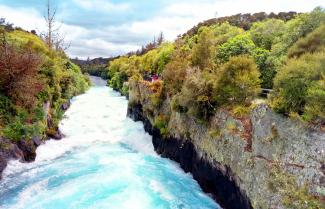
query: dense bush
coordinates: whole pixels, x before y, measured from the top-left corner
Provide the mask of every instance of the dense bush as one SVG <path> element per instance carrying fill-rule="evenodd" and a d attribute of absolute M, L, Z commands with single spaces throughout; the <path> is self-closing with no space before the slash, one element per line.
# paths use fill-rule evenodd
<path fill-rule="evenodd" d="M 197 66 L 201 69 L 203 70 L 208 68 L 212 68 L 214 56 L 215 48 L 213 36 L 213 31 L 208 28 L 202 28 L 199 32 L 197 43 L 197 44 L 194 45 L 191 58 L 192 58 L 192 64 L 193 66 Z"/>
<path fill-rule="evenodd" d="M 72 97 L 85 91 L 88 87 L 89 83 L 86 78 L 81 72 L 78 66 L 72 64 L 62 51 L 56 51 L 48 48 L 46 44 L 36 35 L 20 30 L 12 30 L 8 31 L 0 27 L 0 122 L 0 135 L 16 141 L 25 138 L 30 138 L 36 135 L 40 136 L 45 134 L 47 121 L 43 107 L 44 103 L 50 103 L 50 108 L 48 117 L 52 118 L 52 128 L 57 126 L 63 112 L 60 106 Z"/>
<path fill-rule="evenodd" d="M 288 57 L 292 58 L 293 57 L 298 57 L 306 53 L 312 53 L 323 50 L 325 47 L 325 21 L 324 24 L 319 27 L 311 33 L 306 36 L 306 37 L 299 40 L 290 48 L 288 53 Z"/>
<path fill-rule="evenodd" d="M 258 66 L 260 73 L 261 84 L 263 88 L 272 88 L 273 84 L 273 79 L 276 73 L 275 68 L 273 64 L 268 58 L 270 54 L 269 50 L 259 47 L 255 45 L 250 34 L 248 33 L 244 33 L 234 37 L 230 39 L 225 43 L 218 47 L 217 52 L 217 63 L 221 64 L 226 62 L 232 57 L 240 55 L 247 55 L 255 59 L 255 61 Z"/>
<path fill-rule="evenodd" d="M 213 74 L 208 72 L 207 71 L 203 72 L 199 69 L 192 68 L 187 70 L 187 74 L 186 79 L 182 88 L 181 93 L 177 96 L 176 101 L 179 103 L 174 104 L 177 110 L 181 110 L 191 115 L 200 119 L 207 119 L 212 114 L 214 110 L 213 97 L 213 88 L 215 87 L 214 82 L 216 82 L 217 77 Z"/>
<path fill-rule="evenodd" d="M 286 56 L 288 49 L 297 41 L 301 38 L 306 36 L 307 34 L 311 32 L 317 28 L 322 24 L 325 22 L 325 10 L 322 8 L 317 7 L 319 8 L 314 9 L 311 13 L 306 13 L 297 15 L 297 17 L 291 20 L 286 23 L 286 29 L 282 37 L 278 39 L 278 40 L 272 47 L 273 55 L 279 57 L 280 61 L 282 61 L 282 56 Z"/>
<path fill-rule="evenodd" d="M 42 82 L 38 78 L 37 74 L 41 63 L 41 59 L 39 55 L 34 53 L 31 48 L 32 44 L 24 45 L 24 49 L 19 48 L 10 44 L 3 38 L 1 41 L 0 52 L 0 89 L 6 96 L 10 97 L 15 104 L 19 105 L 23 105 L 28 108 L 31 108 L 35 104 L 36 100 L 36 96 L 42 87 Z M 26 88 L 27 85 L 30 88 Z"/>
<path fill-rule="evenodd" d="M 173 109 L 180 112 L 185 112 L 198 118 L 202 119 L 206 119 L 213 114 L 216 109 L 222 106 L 229 107 L 239 105 L 245 106 L 250 104 L 250 103 L 260 91 L 260 87 L 259 72 L 255 63 L 254 60 L 246 56 L 232 57 L 228 62 L 214 72 L 204 71 L 197 69 L 188 69 L 186 78 L 182 90 L 173 100 Z"/>
<path fill-rule="evenodd" d="M 217 87 L 215 88 L 214 97 L 215 100 L 218 105 L 245 105 L 249 104 L 260 91 L 260 80 L 259 78 L 260 74 L 256 65 L 253 59 L 246 56 L 238 56 L 230 59 L 225 65 L 221 67 L 220 72 L 218 72 L 219 79 L 217 83 Z"/>
<path fill-rule="evenodd" d="M 184 81 L 186 77 L 186 71 L 189 66 L 189 61 L 190 51 L 187 49 L 182 47 L 182 41 L 178 40 L 175 45 L 176 45 L 176 48 L 172 55 L 170 62 L 167 64 L 163 72 L 162 73 L 162 78 L 164 81 L 165 86 L 168 94 L 173 95 L 181 91 Z"/>
<path fill-rule="evenodd" d="M 290 59 L 286 65 L 279 72 L 275 78 L 274 87 L 274 91 L 272 97 L 272 105 L 275 110 L 282 113 L 290 113 L 307 114 L 308 118 L 318 118 L 323 119 L 324 112 L 323 105 L 319 105 L 320 102 L 324 100 L 323 82 L 325 70 L 325 55 L 324 51 L 319 53 L 311 54 L 306 54 L 300 57 L 300 59 Z"/>
<path fill-rule="evenodd" d="M 275 19 L 268 19 L 262 22 L 258 22 L 254 23 L 249 32 L 250 32 L 252 39 L 256 45 L 256 46 L 269 50 L 271 50 L 272 46 L 276 40 L 280 38 L 284 33 L 286 28 L 283 20 Z"/>
<path fill-rule="evenodd" d="M 230 58 L 231 57 L 240 55 L 245 54 L 249 54 L 247 55 L 253 54 L 253 52 L 256 48 L 256 47 L 249 34 L 245 33 L 246 34 L 241 34 L 236 36 L 220 46 L 217 50 L 217 61 L 221 63 L 227 62 Z"/>

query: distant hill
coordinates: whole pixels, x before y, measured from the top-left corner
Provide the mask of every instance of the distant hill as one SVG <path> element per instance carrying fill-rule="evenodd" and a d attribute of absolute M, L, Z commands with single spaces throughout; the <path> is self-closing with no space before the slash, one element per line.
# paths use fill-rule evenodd
<path fill-rule="evenodd" d="M 101 57 L 88 60 L 76 59 L 71 59 L 72 62 L 80 66 L 89 65 L 105 65 L 107 66 L 109 62 L 115 59 L 119 58 L 119 56 L 117 57 L 105 58 Z"/>
<path fill-rule="evenodd" d="M 120 57 L 118 55 L 117 57 L 105 58 L 101 57 L 92 59 L 85 60 L 75 59 L 71 59 L 71 61 L 80 67 L 83 73 L 89 74 L 89 75 L 102 77 L 103 79 L 107 79 L 107 67 L 109 66 L 109 62 L 110 62 Z"/>

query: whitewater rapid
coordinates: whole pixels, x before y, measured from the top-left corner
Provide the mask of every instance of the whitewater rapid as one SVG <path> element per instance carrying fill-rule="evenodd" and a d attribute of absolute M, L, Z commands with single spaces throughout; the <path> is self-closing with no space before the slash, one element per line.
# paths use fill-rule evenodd
<path fill-rule="evenodd" d="M 71 104 L 59 127 L 66 137 L 60 141 L 50 140 L 38 148 L 35 162 L 26 164 L 11 160 L 3 174 L 3 179 L 0 183 L 0 209 L 82 209 L 86 208 L 111 209 L 214 209 L 219 207 L 210 197 L 203 193 L 196 181 L 189 174 L 185 174 L 176 163 L 160 157 L 155 153 L 151 140 L 151 136 L 145 133 L 142 122 L 135 122 L 126 117 L 127 105 L 127 100 L 118 93 L 105 86 L 105 82 L 95 78 L 91 79 L 97 84 L 85 93 L 72 99 Z"/>

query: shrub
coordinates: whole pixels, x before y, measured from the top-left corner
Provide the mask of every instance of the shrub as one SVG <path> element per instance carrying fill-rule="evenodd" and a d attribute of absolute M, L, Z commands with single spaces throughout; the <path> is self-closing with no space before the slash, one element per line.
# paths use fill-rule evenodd
<path fill-rule="evenodd" d="M 174 106 L 178 106 L 177 109 L 182 109 L 187 111 L 187 113 L 199 119 L 206 119 L 211 116 L 214 110 L 213 98 L 213 94 L 214 82 L 216 82 L 217 78 L 214 74 L 206 71 L 202 71 L 198 69 L 188 69 L 186 79 L 183 86 L 182 90 L 178 96 L 177 99 L 178 104 Z"/>
<path fill-rule="evenodd" d="M 113 77 L 109 82 L 110 85 L 113 89 L 118 90 L 122 90 L 123 87 L 123 83 L 127 81 L 128 79 L 128 78 L 125 72 L 116 72 Z"/>
<path fill-rule="evenodd" d="M 256 45 L 256 46 L 269 50 L 271 50 L 273 43 L 280 37 L 284 34 L 286 27 L 285 29 L 285 24 L 283 20 L 275 19 L 268 19 L 262 22 L 258 22 L 254 23 L 249 32 L 250 32 L 252 39 Z"/>
<path fill-rule="evenodd" d="M 324 77 L 325 56 L 325 52 L 310 54 L 303 55 L 298 59 L 290 59 L 287 63 L 279 72 L 275 78 L 274 85 L 274 90 L 271 99 L 271 105 L 277 112 L 284 113 L 288 113 L 295 112 L 301 114 L 305 111 L 305 106 L 308 102 L 308 114 L 312 117 L 317 117 L 317 115 L 313 115 L 314 111 L 317 112 L 321 111 L 323 115 L 322 104 L 320 107 L 318 102 L 323 101 L 323 96 L 324 94 L 322 85 L 324 81 L 319 81 Z"/>
<path fill-rule="evenodd" d="M 124 82 L 123 85 L 121 93 L 122 95 L 127 96 L 129 93 L 129 83 L 128 82 Z"/>
<path fill-rule="evenodd" d="M 186 75 L 186 69 L 188 68 L 189 64 L 189 50 L 181 47 L 183 43 L 180 40 L 176 42 L 176 48 L 173 53 L 170 61 L 166 66 L 162 73 L 162 79 L 164 80 L 164 84 L 167 92 L 170 95 L 174 95 L 181 91 Z"/>
<path fill-rule="evenodd" d="M 251 38 L 250 34 L 246 33 L 245 34 L 241 34 L 236 36 L 235 37 L 230 39 L 225 43 L 218 47 L 217 52 L 217 61 L 218 63 L 222 63 L 227 62 L 230 58 L 231 57 L 246 54 L 250 55 L 253 54 L 253 49 L 254 51 L 256 47 L 254 43 Z"/>
<path fill-rule="evenodd" d="M 158 55 L 155 61 L 156 69 L 157 69 L 156 72 L 157 74 L 161 74 L 165 68 L 165 67 L 169 62 L 171 58 L 172 54 L 174 50 L 174 45 L 172 44 L 164 44 L 158 48 L 159 52 L 158 51 Z"/>
<path fill-rule="evenodd" d="M 17 122 L 12 123 L 5 127 L 5 129 L 3 131 L 4 136 L 7 138 L 11 139 L 15 141 L 18 141 L 27 136 L 27 132 L 26 127 L 19 121 L 15 121 Z"/>
<path fill-rule="evenodd" d="M 0 126 L 4 124 L 5 124 L 9 123 L 11 118 L 12 118 L 15 113 L 15 110 L 13 105 L 11 101 L 7 96 L 0 94 Z"/>
<path fill-rule="evenodd" d="M 39 37 L 27 32 L 20 30 L 14 30 L 9 33 L 2 33 L 0 39 L 1 43 L 0 50 L 0 123 L 1 131 L 0 135 L 4 135 L 8 138 L 16 141 L 24 138 L 28 139 L 33 136 L 43 136 L 46 126 L 46 119 L 42 104 L 48 101 L 51 105 L 50 113 L 56 125 L 62 116 L 61 105 L 72 97 L 85 91 L 88 87 L 88 81 L 82 74 L 78 66 L 71 63 L 63 52 L 49 49 L 43 41 Z"/>
<path fill-rule="evenodd" d="M 267 50 L 262 48 L 256 48 L 253 52 L 252 56 L 255 60 L 255 61 L 258 66 L 260 73 L 261 85 L 264 89 L 265 88 L 271 89 L 273 86 L 273 80 L 276 74 L 276 69 L 273 62 L 269 59 L 270 53 L 271 52 Z"/>
<path fill-rule="evenodd" d="M 150 98 L 151 102 L 154 107 L 158 107 L 161 103 L 163 94 L 163 85 L 164 87 L 163 81 L 159 80 L 149 83 L 148 81 L 148 88 L 150 89 L 151 93 Z"/>
<path fill-rule="evenodd" d="M 168 133 L 168 121 L 166 117 L 166 116 L 159 114 L 161 115 L 156 116 L 154 120 L 154 127 L 160 130 L 161 135 L 166 136 Z"/>
<path fill-rule="evenodd" d="M 278 57 L 285 56 L 289 48 L 297 41 L 301 38 L 306 36 L 307 34 L 311 32 L 317 28 L 322 24 L 325 22 L 325 10 L 319 7 L 317 7 L 311 12 L 297 15 L 297 17 L 291 20 L 286 23 L 286 28 L 285 32 L 281 38 L 279 38 L 277 42 L 273 45 L 272 49 L 274 56 Z"/>
<path fill-rule="evenodd" d="M 212 31 L 213 29 L 214 40 L 214 44 L 216 45 L 220 45 L 226 42 L 230 39 L 240 34 L 244 33 L 244 30 L 235 26 L 230 25 L 228 22 L 226 22 L 219 25 L 220 24 L 217 24 L 213 26 L 211 26 Z"/>
<path fill-rule="evenodd" d="M 322 80 L 318 81 L 314 83 L 308 88 L 306 98 L 306 103 L 304 117 L 308 120 L 320 120 L 325 121 L 325 79 L 324 74 Z"/>
<path fill-rule="evenodd" d="M 273 83 L 273 79 L 276 73 L 275 67 L 271 61 L 268 58 L 270 54 L 270 51 L 266 49 L 258 47 L 255 45 L 250 34 L 246 33 L 247 34 L 241 34 L 231 39 L 227 42 L 221 45 L 217 50 L 217 63 L 224 63 L 228 61 L 232 57 L 242 55 L 246 55 L 252 57 L 255 61 L 258 66 L 261 76 L 260 78 L 262 87 L 267 88 L 272 88 Z"/>
<path fill-rule="evenodd" d="M 195 44 L 193 48 L 191 57 L 192 59 L 192 65 L 194 66 L 198 66 L 199 68 L 203 70 L 207 68 L 212 68 L 213 61 L 215 50 L 213 33 L 211 29 L 206 27 L 202 27 L 199 32 L 197 44 Z"/>
<path fill-rule="evenodd" d="M 299 57 L 304 54 L 307 53 L 311 53 L 318 52 L 324 49 L 325 47 L 325 24 L 321 25 L 321 26 L 305 37 L 300 39 L 289 49 L 288 56 L 290 58 L 295 57 Z"/>
<path fill-rule="evenodd" d="M 219 105 L 234 105 L 238 104 L 242 105 L 249 104 L 252 100 L 260 91 L 260 80 L 259 78 L 260 74 L 255 63 L 253 59 L 246 56 L 238 56 L 230 59 L 227 63 L 223 65 L 218 73 L 219 78 L 218 82 L 215 83 L 216 87 L 214 89 L 214 98 L 215 102 Z"/>
<path fill-rule="evenodd" d="M 10 97 L 15 104 L 29 108 L 32 108 L 36 101 L 36 96 L 42 89 L 42 83 L 38 77 L 37 73 L 38 73 L 41 62 L 40 56 L 32 51 L 32 43 L 28 41 L 27 45 L 23 45 L 24 49 L 19 48 L 13 45 L 8 43 L 4 37 L 1 41 L 0 52 L 0 90 L 4 92 L 5 95 Z M 6 37 L 5 33 L 3 36 Z"/>

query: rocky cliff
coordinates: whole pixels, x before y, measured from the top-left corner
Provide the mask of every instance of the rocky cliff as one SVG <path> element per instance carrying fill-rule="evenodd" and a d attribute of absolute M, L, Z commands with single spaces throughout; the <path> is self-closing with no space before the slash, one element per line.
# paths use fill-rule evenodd
<path fill-rule="evenodd" d="M 60 130 L 54 124 L 50 114 L 49 113 L 50 108 L 49 103 L 45 103 L 44 105 L 45 121 L 46 119 L 47 131 L 44 136 L 35 136 L 30 139 L 22 139 L 18 141 L 13 141 L 0 136 L 0 180 L 2 176 L 2 173 L 6 167 L 9 160 L 19 160 L 22 162 L 31 162 L 35 160 L 36 156 L 36 151 L 37 147 L 41 145 L 44 141 L 50 138 L 57 140 L 60 140 L 63 136 Z M 66 103 L 62 104 L 61 109 L 64 111 L 68 109 L 70 105 L 70 101 Z"/>
<path fill-rule="evenodd" d="M 157 152 L 163 156 L 178 161 L 184 170 L 191 173 L 205 191 L 212 194 L 217 201 L 225 208 L 317 208 L 322 207 L 320 202 L 324 201 L 325 189 L 325 133 L 308 127 L 301 122 L 286 118 L 273 112 L 266 104 L 257 105 L 247 116 L 237 117 L 225 110 L 219 109 L 209 121 L 205 122 L 200 121 L 184 113 L 172 111 L 168 96 L 159 104 L 153 103 L 152 97 L 153 93 L 144 82 L 130 84 L 128 115 L 135 120 L 140 120 L 144 122 L 145 128 L 153 137 L 153 143 Z M 156 129 L 157 117 L 163 117 L 168 118 L 164 127 L 168 132 L 162 132 L 161 127 Z"/>

